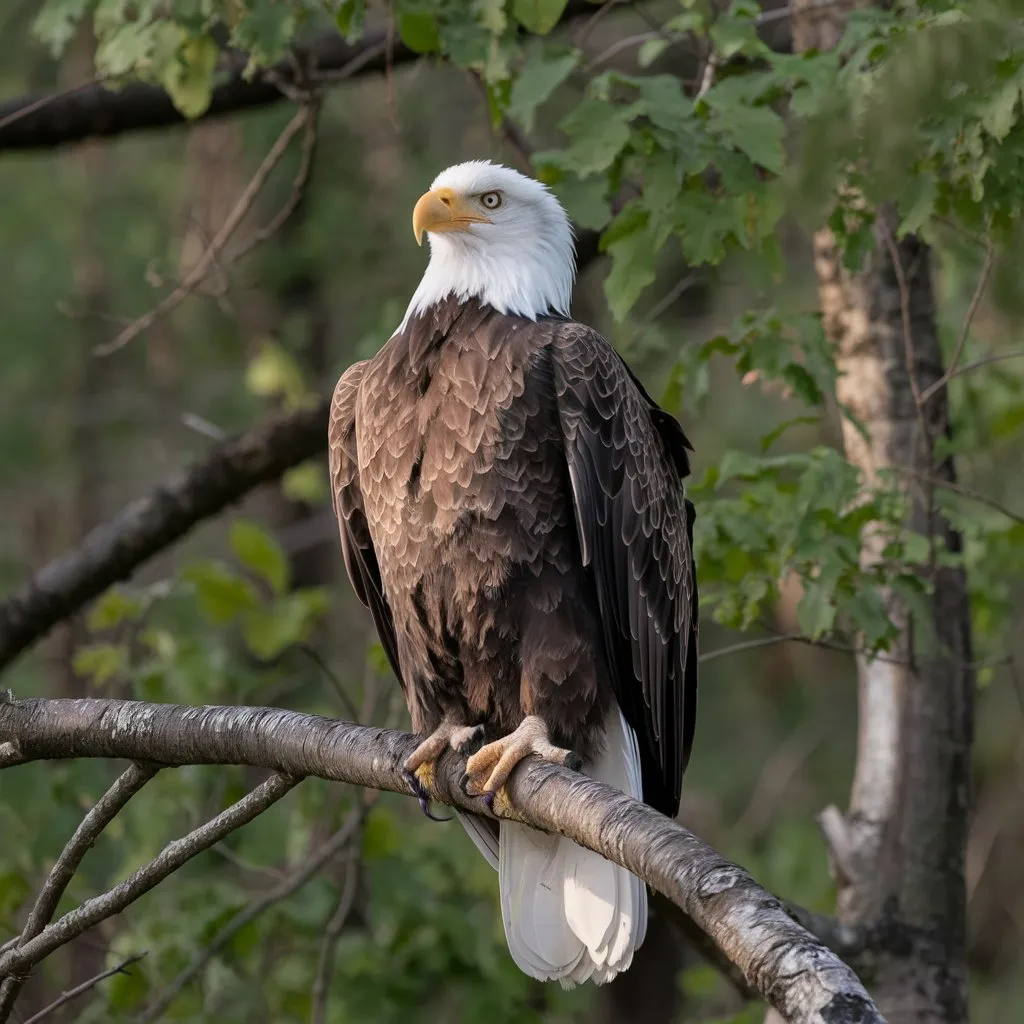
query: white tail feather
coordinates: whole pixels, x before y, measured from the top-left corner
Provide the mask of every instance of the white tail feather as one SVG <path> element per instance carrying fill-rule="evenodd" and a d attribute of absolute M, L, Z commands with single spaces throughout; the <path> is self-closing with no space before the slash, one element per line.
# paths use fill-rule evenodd
<path fill-rule="evenodd" d="M 459 815 L 460 820 L 484 857 L 498 869 L 502 915 L 510 953 L 523 973 L 542 980 L 559 980 L 565 988 L 589 980 L 603 984 L 628 968 L 645 935 L 647 922 L 647 895 L 645 886 L 635 875 L 565 838 L 547 835 L 514 823 L 501 822 L 496 866 L 493 837 L 479 821 Z M 607 720 L 605 748 L 586 773 L 641 800 L 642 796 L 639 756 L 635 735 L 616 708 Z"/>

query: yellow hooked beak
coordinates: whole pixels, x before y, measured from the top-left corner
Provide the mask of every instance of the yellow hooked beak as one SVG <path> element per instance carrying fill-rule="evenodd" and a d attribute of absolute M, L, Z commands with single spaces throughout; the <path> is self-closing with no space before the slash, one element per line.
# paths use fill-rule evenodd
<path fill-rule="evenodd" d="M 477 223 L 491 223 L 491 221 L 472 205 L 472 201 L 459 195 L 449 188 L 440 188 L 426 192 L 417 202 L 413 212 L 413 229 L 417 244 L 421 245 L 424 232 L 456 232 L 469 230 L 470 225 Z"/>

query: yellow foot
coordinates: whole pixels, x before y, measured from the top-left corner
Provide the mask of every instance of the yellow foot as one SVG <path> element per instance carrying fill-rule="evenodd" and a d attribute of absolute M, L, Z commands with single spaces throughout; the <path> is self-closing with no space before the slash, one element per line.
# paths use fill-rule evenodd
<path fill-rule="evenodd" d="M 421 766 L 435 761 L 448 747 L 465 757 L 481 746 L 484 738 L 484 725 L 464 726 L 445 719 L 437 729 L 421 742 L 405 762 L 404 767 L 407 772 L 415 773 Z"/>
<path fill-rule="evenodd" d="M 484 795 L 491 798 L 502 787 L 517 764 L 530 754 L 536 754 L 545 760 L 579 771 L 582 767 L 582 758 L 573 751 L 554 746 L 549 740 L 547 727 L 543 720 L 536 716 L 528 716 L 514 732 L 483 747 L 468 760 L 465 775 L 462 781 L 463 790 L 471 795 Z"/>

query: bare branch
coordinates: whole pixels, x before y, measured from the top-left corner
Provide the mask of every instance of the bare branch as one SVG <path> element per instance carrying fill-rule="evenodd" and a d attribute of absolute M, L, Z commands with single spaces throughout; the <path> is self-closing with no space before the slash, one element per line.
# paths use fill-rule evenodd
<path fill-rule="evenodd" d="M 747 873 L 725 859 L 682 826 L 623 793 L 587 777 L 531 758 L 494 801 L 494 816 L 523 822 L 545 831 L 561 834 L 628 868 L 682 909 L 739 968 L 747 984 L 795 1024 L 876 1024 L 883 1020 L 849 966 L 795 922 L 782 904 L 759 887 Z M 161 763 L 233 763 L 269 767 L 292 777 L 312 775 L 376 789 L 408 793 L 401 766 L 417 741 L 409 735 L 270 708 L 183 707 L 107 700 L 12 700 L 0 704 L 0 740 L 16 744 L 24 758 L 141 757 Z M 432 798 L 471 813 L 491 816 L 481 800 L 465 795 L 459 786 L 464 764 L 453 754 L 447 754 L 421 780 Z M 25 947 L 0 956 L 0 972 L 19 968 L 27 958 L 39 959 L 63 940 L 46 937 L 72 918 L 95 914 L 89 902 Z"/>
<path fill-rule="evenodd" d="M 6 666 L 23 650 L 113 584 L 130 576 L 139 565 L 179 540 L 199 522 L 216 514 L 261 484 L 278 478 L 288 469 L 325 450 L 329 402 L 325 399 L 312 408 L 275 418 L 213 448 L 207 457 L 183 474 L 161 484 L 148 495 L 125 507 L 117 516 L 90 532 L 79 546 L 47 565 L 0 605 L 0 669 Z"/>
<path fill-rule="evenodd" d="M 345 875 L 344 885 L 335 908 L 325 930 L 312 993 L 313 1010 L 312 1017 L 313 1024 L 323 1024 L 326 1020 L 327 1001 L 333 968 L 333 961 L 336 947 L 355 902 L 360 874 L 359 860 L 354 858 Z"/>
<path fill-rule="evenodd" d="M 158 765 L 134 763 L 123 772 L 85 816 L 53 866 L 39 894 L 22 931 L 12 948 L 20 948 L 40 934 L 52 919 L 62 896 L 84 857 L 106 827 L 128 802 L 159 770 Z M 5 979 L 0 986 L 0 1024 L 7 1021 L 23 985 L 24 978 L 13 976 Z M 75 989 L 68 998 L 79 992 Z M 86 984 L 95 984 L 100 978 Z"/>
<path fill-rule="evenodd" d="M 301 781 L 301 776 L 277 772 L 235 804 L 187 835 L 168 844 L 159 855 L 108 892 L 88 900 L 44 929 L 38 936 L 0 956 L 0 976 L 20 974 L 99 922 L 117 914 L 169 876 L 189 860 L 253 819 L 282 797 Z M 3 704 L 4 711 L 16 705 Z"/>
<path fill-rule="evenodd" d="M 127 968 L 143 959 L 148 954 L 144 952 L 127 959 L 115 966 L 85 981 L 76 987 L 61 994 L 59 998 L 23 1022 L 23 1024 L 38 1024 L 51 1013 L 67 1003 L 90 990 L 103 981 L 117 974 L 128 974 Z"/>
<path fill-rule="evenodd" d="M 174 309 L 204 281 L 212 267 L 222 261 L 222 251 L 250 210 L 263 189 L 270 175 L 280 162 L 294 137 L 315 121 L 315 107 L 309 104 L 302 105 L 283 130 L 263 160 L 222 225 L 196 264 L 177 287 L 154 307 L 125 327 L 109 342 L 96 348 L 96 355 L 110 355 L 129 343 Z M 268 238 L 285 218 L 276 218 L 266 231 Z M 297 203 L 296 199 L 284 208 L 286 217 Z M 248 253 L 260 239 L 258 234 L 256 239 L 243 250 Z"/>
<path fill-rule="evenodd" d="M 1024 525 L 1024 515 L 1018 513 L 994 499 L 955 481 L 936 476 L 910 466 L 900 466 L 898 471 L 927 481 L 930 484 L 960 495 L 970 500 L 989 507 L 1015 522 Z"/>
<path fill-rule="evenodd" d="M 986 240 L 986 255 L 976 288 L 973 294 L 967 310 L 955 350 L 947 371 L 936 381 L 926 388 L 921 397 L 922 402 L 926 403 L 933 394 L 957 374 L 959 364 L 969 333 L 971 324 L 985 292 L 994 262 L 994 248 L 990 241 Z"/>
<path fill-rule="evenodd" d="M 287 876 L 262 897 L 236 914 L 192 960 L 164 991 L 138 1018 L 138 1024 L 148 1024 L 161 1018 L 183 989 L 199 975 L 209 962 L 241 929 L 264 913 L 268 908 L 290 896 L 312 879 L 320 870 L 342 852 L 350 843 L 360 828 L 377 795 L 375 790 L 371 797 L 363 800 L 353 809 L 330 839 L 293 872 Z"/>

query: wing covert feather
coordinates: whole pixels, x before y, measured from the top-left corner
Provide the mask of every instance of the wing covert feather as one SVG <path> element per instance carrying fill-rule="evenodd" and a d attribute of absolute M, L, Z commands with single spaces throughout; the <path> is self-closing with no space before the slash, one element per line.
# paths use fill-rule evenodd
<path fill-rule="evenodd" d="M 356 435 L 356 405 L 359 389 L 368 362 L 364 361 L 352 365 L 340 378 L 334 392 L 330 413 L 328 442 L 332 503 L 339 525 L 343 555 L 348 575 L 359 599 L 369 608 L 388 661 L 400 682 L 404 683 L 400 670 L 392 612 L 384 594 L 379 566 L 367 523 L 359 479 L 359 468 Z"/>
<path fill-rule="evenodd" d="M 555 328 L 552 344 L 553 372 L 583 561 L 593 571 L 613 685 L 624 716 L 638 735 L 645 801 L 673 817 L 678 811 L 682 777 L 692 745 L 696 700 L 698 604 L 692 549 L 693 505 L 684 498 L 682 480 L 688 473 L 688 443 L 676 419 L 657 406 L 614 349 L 592 329 L 568 321 Z"/>

